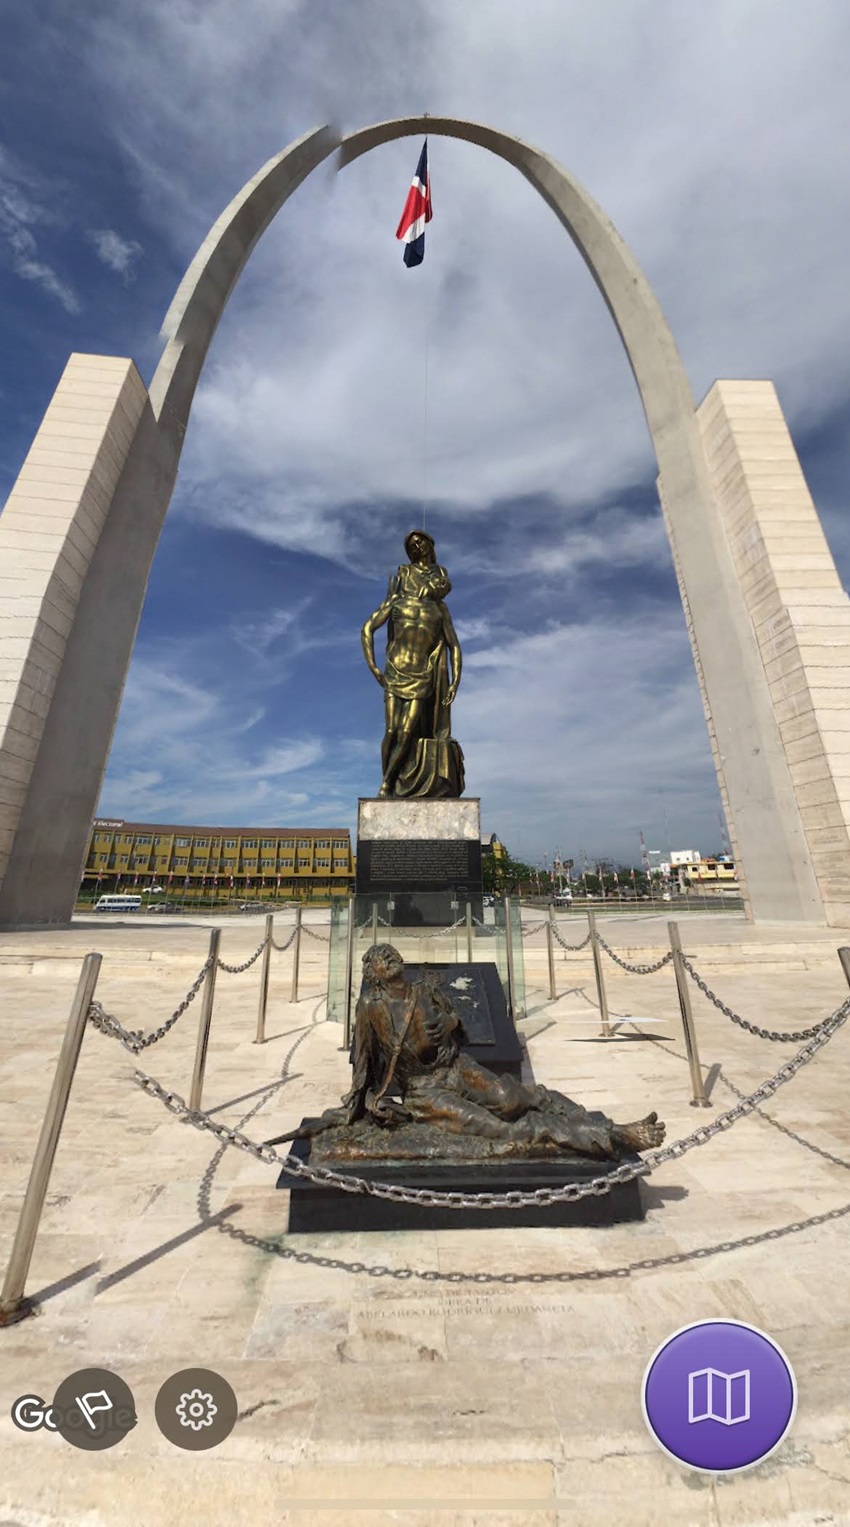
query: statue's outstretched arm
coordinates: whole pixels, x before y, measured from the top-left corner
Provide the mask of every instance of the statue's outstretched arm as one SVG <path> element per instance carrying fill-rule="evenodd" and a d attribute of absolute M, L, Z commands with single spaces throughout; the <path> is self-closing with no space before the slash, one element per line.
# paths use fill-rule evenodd
<path fill-rule="evenodd" d="M 384 687 L 384 677 L 377 665 L 374 653 L 374 632 L 386 624 L 391 612 L 391 601 L 388 597 L 367 620 L 364 625 L 361 632 L 361 642 L 366 662 L 377 681 Z"/>

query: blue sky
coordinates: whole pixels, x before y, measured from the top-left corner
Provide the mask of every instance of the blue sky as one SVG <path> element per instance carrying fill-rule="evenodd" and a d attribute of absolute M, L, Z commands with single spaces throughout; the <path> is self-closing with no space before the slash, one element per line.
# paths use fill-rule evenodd
<path fill-rule="evenodd" d="M 654 485 L 654 461 L 638 397 L 618 338 L 583 263 L 550 212 L 511 168 L 465 144 L 431 139 L 434 210 L 422 269 L 407 271 L 393 235 L 419 150 L 412 139 L 376 151 L 339 174 L 322 168 L 297 192 L 256 249 L 219 327 L 193 408 L 181 471 L 154 567 L 100 805 L 105 814 L 133 819 L 242 824 L 354 826 L 357 796 L 376 793 L 383 700 L 360 655 L 359 626 L 380 601 L 406 531 L 425 519 L 455 585 L 450 601 L 465 657 L 453 728 L 466 754 L 468 793 L 482 797 L 482 825 L 531 862 L 553 853 L 636 859 L 641 826 L 651 847 L 720 847 L 719 803 L 698 690 Z M 699 399 L 718 375 L 774 379 L 842 577 L 850 573 L 847 485 L 850 474 L 850 301 L 847 293 L 850 10 L 841 0 L 722 0 L 701 8 L 670 0 L 465 0 L 323 0 L 122 0 L 70 8 L 59 0 L 36 0 L 3 18 L 7 63 L 0 89 L 0 502 L 9 490 L 70 350 L 132 356 L 149 381 L 160 351 L 159 328 L 182 273 L 221 209 L 269 156 L 322 120 L 348 128 L 421 110 L 475 118 L 531 140 L 565 164 L 609 213 L 653 283 Z M 424 451 L 425 334 L 428 338 L 428 449 Z"/>

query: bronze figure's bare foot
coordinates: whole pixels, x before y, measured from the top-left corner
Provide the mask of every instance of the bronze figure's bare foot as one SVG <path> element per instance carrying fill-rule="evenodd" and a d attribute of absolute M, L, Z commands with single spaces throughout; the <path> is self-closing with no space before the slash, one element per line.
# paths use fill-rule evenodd
<path fill-rule="evenodd" d="M 635 1122 L 623 1124 L 614 1124 L 612 1131 L 612 1136 L 618 1144 L 638 1152 L 659 1147 L 665 1138 L 666 1128 L 663 1122 L 658 1121 L 657 1112 L 652 1112 L 643 1119 Z"/>

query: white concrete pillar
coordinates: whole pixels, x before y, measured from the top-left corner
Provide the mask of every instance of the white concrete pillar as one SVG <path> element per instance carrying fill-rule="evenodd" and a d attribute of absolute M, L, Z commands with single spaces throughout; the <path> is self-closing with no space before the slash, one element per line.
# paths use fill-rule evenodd
<path fill-rule="evenodd" d="M 26 855 L 21 865 L 19 837 L 23 812 L 87 575 L 147 399 L 147 391 L 131 359 L 72 354 L 0 518 L 0 905 L 8 896 L 7 873 L 18 846 L 20 907 L 27 906 Z M 66 825 L 58 821 L 42 821 L 45 840 L 61 841 Z M 91 673 L 91 686 L 97 687 L 97 668 Z"/>
<path fill-rule="evenodd" d="M 770 381 L 718 381 L 712 386 L 697 413 L 719 511 L 757 639 L 810 860 L 828 924 L 850 926 L 850 601 L 842 586 L 774 388 Z"/>

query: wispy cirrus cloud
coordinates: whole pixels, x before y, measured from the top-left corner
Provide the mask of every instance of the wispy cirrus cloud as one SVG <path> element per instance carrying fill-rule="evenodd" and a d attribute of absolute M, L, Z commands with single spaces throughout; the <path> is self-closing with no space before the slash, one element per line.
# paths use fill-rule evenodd
<path fill-rule="evenodd" d="M 142 252 L 142 245 L 134 240 L 124 238 L 113 229 L 90 230 L 89 239 L 102 263 L 128 283 L 135 278 L 137 264 Z"/>
<path fill-rule="evenodd" d="M 70 314 L 79 313 L 82 303 L 73 287 L 41 254 L 35 230 L 51 223 L 52 215 L 48 202 L 38 199 L 28 185 L 31 178 L 20 163 L 0 147 L 0 242 L 5 248 L 7 260 L 15 275 L 23 280 L 34 283 L 55 300 Z"/>

